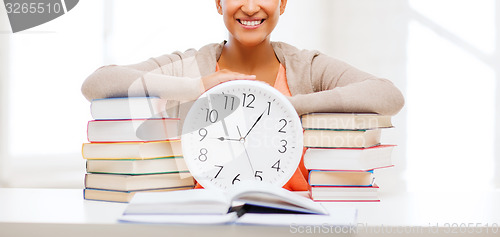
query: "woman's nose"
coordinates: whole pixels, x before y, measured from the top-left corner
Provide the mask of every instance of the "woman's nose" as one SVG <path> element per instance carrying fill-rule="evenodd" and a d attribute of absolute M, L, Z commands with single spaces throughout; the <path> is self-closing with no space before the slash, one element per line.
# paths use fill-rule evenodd
<path fill-rule="evenodd" d="M 245 13 L 250 16 L 255 14 L 256 13 L 260 10 L 260 7 L 258 3 L 258 0 L 245 0 L 241 8 L 241 10 Z"/>

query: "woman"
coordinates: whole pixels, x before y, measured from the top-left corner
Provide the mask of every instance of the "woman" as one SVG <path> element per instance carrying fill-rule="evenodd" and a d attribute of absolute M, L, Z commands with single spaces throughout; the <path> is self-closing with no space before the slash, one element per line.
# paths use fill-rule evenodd
<path fill-rule="evenodd" d="M 228 40 L 218 44 L 209 44 L 197 51 L 192 49 L 185 52 L 175 52 L 132 65 L 122 66 L 113 65 L 100 68 L 86 79 L 82 87 L 82 92 L 88 100 L 99 98 L 137 96 L 159 96 L 170 100 L 183 101 L 195 100 L 206 90 L 225 81 L 242 79 L 263 81 L 276 88 L 289 98 L 299 115 L 312 112 L 371 112 L 389 115 L 394 115 L 403 107 L 404 99 L 400 91 L 388 80 L 379 78 L 359 70 L 345 63 L 315 51 L 299 50 L 292 46 L 281 42 L 270 42 L 270 36 L 286 6 L 288 0 L 216 0 L 217 12 L 222 15 L 225 25 L 229 32 Z M 306 181 L 307 173 L 302 164 L 284 188 L 295 190 L 307 190 L 308 186 Z"/>

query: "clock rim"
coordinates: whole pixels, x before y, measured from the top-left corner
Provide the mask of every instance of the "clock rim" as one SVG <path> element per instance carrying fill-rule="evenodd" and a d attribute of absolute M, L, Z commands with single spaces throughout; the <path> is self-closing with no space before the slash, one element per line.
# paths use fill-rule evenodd
<path fill-rule="evenodd" d="M 300 151 L 296 162 L 295 162 L 293 171 L 289 171 L 287 175 L 285 175 L 282 181 L 274 183 L 266 182 L 266 183 L 277 187 L 281 187 L 287 183 L 292 177 L 300 164 L 303 153 L 303 129 L 301 125 L 300 117 L 291 103 L 282 93 L 275 88 L 264 82 L 249 80 L 232 80 L 217 85 L 211 88 L 198 97 L 196 101 L 191 106 L 184 120 L 186 122 L 190 116 L 193 108 L 198 100 L 198 99 L 206 97 L 210 94 L 215 92 L 223 92 L 224 88 L 236 86 L 242 87 L 247 86 L 253 86 L 271 93 L 278 98 L 285 108 L 286 111 L 293 111 L 295 114 L 294 119 L 298 127 L 296 135 L 297 149 Z M 191 171 L 191 166 L 189 161 L 185 160 L 185 162 L 191 174 L 200 185 L 205 188 L 215 188 L 224 191 L 228 191 L 239 185 L 235 185 L 226 189 L 220 187 L 216 185 L 208 179 L 197 179 Z M 181 142 L 183 154 L 183 158 L 186 159 L 185 153 L 184 151 L 188 149 L 182 139 L 186 135 L 182 132 L 181 137 Z M 185 127 L 187 123 L 184 123 L 182 130 L 183 131 Z M 248 182 L 252 180 L 244 180 Z"/>

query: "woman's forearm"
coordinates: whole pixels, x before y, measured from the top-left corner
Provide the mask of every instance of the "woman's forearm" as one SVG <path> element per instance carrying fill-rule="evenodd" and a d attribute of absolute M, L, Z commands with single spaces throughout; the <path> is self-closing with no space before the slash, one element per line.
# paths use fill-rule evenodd
<path fill-rule="evenodd" d="M 175 77 L 162 74 L 157 70 L 147 72 L 124 66 L 105 66 L 97 70 L 86 79 L 82 86 L 82 93 L 89 101 L 93 99 L 116 97 L 158 96 L 166 99 L 185 100 L 195 100 L 204 90 L 200 77 L 196 78 Z"/>
<path fill-rule="evenodd" d="M 388 115 L 394 115 L 400 111 L 404 104 L 404 98 L 400 91 L 389 81 L 382 79 L 370 79 L 345 86 L 323 91 L 307 94 L 301 94 L 290 97 L 290 100 L 300 115 L 315 112 L 366 112 Z"/>

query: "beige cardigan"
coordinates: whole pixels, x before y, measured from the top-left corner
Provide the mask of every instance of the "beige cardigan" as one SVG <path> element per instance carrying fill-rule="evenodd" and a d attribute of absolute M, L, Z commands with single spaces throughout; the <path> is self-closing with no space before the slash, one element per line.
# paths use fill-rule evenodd
<path fill-rule="evenodd" d="M 280 63 L 285 66 L 288 84 L 292 97 L 288 97 L 300 115 L 312 112 L 372 112 L 389 115 L 393 115 L 400 111 L 404 104 L 403 94 L 388 80 L 379 78 L 359 70 L 341 61 L 325 55 L 317 51 L 301 50 L 282 42 L 272 42 L 275 53 Z M 136 64 L 124 66 L 111 65 L 100 68 L 87 78 L 82 87 L 82 92 L 88 100 L 100 98 L 136 96 L 158 96 L 179 102 L 195 100 L 205 90 L 200 78 L 215 72 L 217 62 L 221 54 L 224 43 L 210 44 L 198 50 L 191 49 L 184 52 L 176 52 L 158 57 Z"/>

